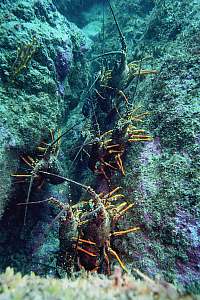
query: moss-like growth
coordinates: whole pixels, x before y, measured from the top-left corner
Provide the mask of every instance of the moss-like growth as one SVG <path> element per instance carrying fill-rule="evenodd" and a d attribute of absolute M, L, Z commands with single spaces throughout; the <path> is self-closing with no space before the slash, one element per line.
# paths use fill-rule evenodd
<path fill-rule="evenodd" d="M 20 273 L 15 274 L 12 269 L 8 268 L 5 273 L 0 275 L 0 299 L 16 300 L 49 299 L 58 299 L 62 300 L 67 299 L 74 300 L 78 299 L 97 300 L 110 300 L 114 299 L 123 300 L 133 299 L 134 300 L 138 299 L 149 300 L 179 300 L 183 299 L 186 300 L 193 299 L 192 296 L 181 296 L 177 291 L 175 287 L 164 282 L 155 282 L 146 277 L 144 281 L 136 280 L 131 276 L 121 276 L 120 270 L 116 269 L 114 274 L 110 279 L 103 276 L 89 275 L 83 272 L 77 279 L 64 279 L 58 280 L 50 278 L 41 278 L 33 274 L 22 277 Z"/>

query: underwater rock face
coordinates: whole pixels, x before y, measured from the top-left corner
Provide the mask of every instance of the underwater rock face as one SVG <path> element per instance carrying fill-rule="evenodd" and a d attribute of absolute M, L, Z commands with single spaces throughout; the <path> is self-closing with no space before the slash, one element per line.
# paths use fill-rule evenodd
<path fill-rule="evenodd" d="M 154 141 L 130 152 L 127 157 L 126 177 L 123 181 L 125 190 L 129 191 L 129 196 L 135 204 L 135 210 L 133 221 L 137 219 L 141 226 L 141 232 L 134 236 L 130 236 L 125 246 L 132 266 L 136 266 L 151 276 L 159 274 L 168 280 L 177 282 L 186 289 L 198 293 L 200 289 L 199 283 L 200 265 L 199 246 L 200 248 L 199 219 L 200 212 L 199 207 L 200 192 L 199 163 L 200 147 L 199 143 L 200 121 L 200 107 L 199 103 L 200 91 L 199 87 L 200 75 L 199 63 L 200 59 L 198 52 L 199 34 L 198 29 L 200 25 L 199 5 L 197 1 L 172 1 L 158 1 L 151 13 L 146 19 L 148 24 L 145 29 L 141 27 L 143 32 L 142 39 L 138 41 L 134 54 L 136 56 L 143 51 L 144 56 L 153 55 L 150 64 L 160 71 L 153 80 L 149 78 L 140 82 L 135 102 L 143 104 L 150 113 L 149 122 L 150 130 L 154 137 Z M 123 24 L 123 32 L 128 31 L 130 25 Z M 128 40 L 128 45 L 132 45 L 133 40 Z M 126 7 L 131 4 L 127 2 Z"/>
<path fill-rule="evenodd" d="M 135 106 L 142 104 L 145 110 L 150 112 L 148 124 L 154 140 L 143 145 L 132 146 L 127 151 L 125 167 L 125 177 L 118 175 L 116 181 L 123 189 L 130 202 L 135 203 L 135 210 L 124 221 L 120 229 L 131 227 L 135 223 L 141 227 L 141 231 L 135 234 L 129 234 L 123 241 L 117 240 L 114 248 L 124 255 L 124 260 L 130 269 L 137 268 L 152 278 L 158 275 L 171 282 L 176 282 L 186 290 L 199 292 L 200 254 L 200 227 L 199 220 L 200 212 L 199 203 L 200 195 L 199 188 L 200 180 L 199 176 L 200 118 L 199 102 L 200 94 L 199 84 L 200 80 L 200 38 L 199 31 L 200 21 L 198 0 L 186 1 L 158 1 L 148 0 L 128 1 L 120 0 L 115 3 L 115 11 L 128 45 L 129 61 L 140 59 L 142 54 L 145 67 L 158 70 L 158 75 L 140 80 L 134 102 Z M 19 153 L 32 151 L 41 140 L 48 135 L 50 129 L 72 124 L 75 119 L 80 121 L 79 127 L 67 137 L 66 145 L 70 148 L 78 138 L 78 133 L 83 121 L 79 101 L 81 92 L 88 84 L 88 69 L 84 57 L 90 48 L 89 42 L 77 27 L 68 22 L 57 10 L 72 19 L 77 17 L 77 9 L 86 10 L 96 1 L 55 1 L 55 5 L 48 1 L 18 1 L 14 3 L 7 0 L 0 4 L 2 13 L 0 19 L 1 24 L 0 83 L 0 95 L 1 99 L 0 110 L 1 121 L 0 128 L 0 167 L 3 175 L 0 179 L 0 217 L 3 213 L 12 188 L 10 174 L 16 172 L 19 162 Z M 55 267 L 55 252 L 58 248 L 58 241 L 55 228 L 55 234 L 51 233 L 36 259 L 40 258 L 42 275 L 44 271 L 42 264 L 48 255 L 46 262 Z M 32 56 L 27 66 L 20 70 L 20 59 L 16 62 L 18 46 L 31 44 L 35 36 L 38 45 L 33 52 L 29 49 Z M 109 16 L 106 25 L 106 50 L 117 49 L 118 34 L 112 19 Z M 37 251 L 34 241 L 43 237 L 43 220 L 32 229 L 26 255 L 31 256 L 32 252 Z M 86 168 L 84 162 L 77 167 L 78 173 L 76 179 L 85 180 L 90 185 L 91 173 L 81 174 L 81 168 Z M 60 190 L 51 189 L 49 195 L 65 201 L 67 197 L 60 186 Z M 37 217 L 46 220 L 50 225 L 53 213 L 44 211 Z M 101 53 L 102 42 L 96 37 L 94 53 Z M 20 270 L 22 260 L 19 254 L 16 260 Z M 39 214 L 37 208 L 32 208 L 32 215 Z M 135 81 L 130 89 L 130 95 L 134 93 Z M 66 158 L 64 155 L 60 158 L 64 166 Z M 101 123 L 108 121 L 101 116 Z M 77 189 L 77 200 L 81 197 Z M 35 271 L 39 271 L 37 261 Z M 99 189 L 101 183 L 96 182 Z M 55 270 L 50 273 L 55 275 Z"/>
<path fill-rule="evenodd" d="M 199 206 L 200 192 L 199 163 L 200 147 L 199 140 L 200 132 L 199 77 L 200 71 L 199 67 L 200 57 L 199 45 L 200 39 L 199 33 L 200 19 L 199 11 L 200 7 L 199 1 L 164 1 L 119 1 L 114 4 L 116 15 L 128 45 L 129 61 L 145 58 L 141 66 L 158 70 L 158 74 L 152 78 L 145 78 L 139 83 L 134 102 L 136 106 L 140 104 L 150 113 L 148 124 L 155 141 L 139 146 L 132 147 L 127 155 L 125 168 L 126 176 L 123 180 L 123 190 L 127 191 L 129 197 L 135 204 L 135 211 L 132 217 L 132 221 L 125 219 L 124 228 L 136 221 L 141 225 L 141 233 L 129 236 L 124 244 L 116 244 L 116 248 L 126 253 L 130 262 L 130 266 L 137 267 L 151 276 L 159 274 L 168 280 L 177 282 L 186 289 L 198 293 L 200 289 L 199 282 L 200 266 L 199 253 L 200 239 L 198 218 L 200 214 Z M 117 31 L 114 27 L 112 19 L 107 18 L 108 25 L 105 29 L 106 43 L 106 52 L 116 48 Z M 134 91 L 135 81 L 130 89 Z"/>
<path fill-rule="evenodd" d="M 0 59 L 0 95 L 1 99 L 0 110 L 0 132 L 1 136 L 0 153 L 0 163 L 2 175 L 0 181 L 1 192 L 0 197 L 0 219 L 2 215 L 11 191 L 11 173 L 15 173 L 18 165 L 19 154 L 33 151 L 40 141 L 49 135 L 49 130 L 57 128 L 63 119 L 67 119 L 69 111 L 70 100 L 74 100 L 72 107 L 76 107 L 81 90 L 87 83 L 87 76 L 86 65 L 84 58 L 83 45 L 85 45 L 85 49 L 89 49 L 88 40 L 80 30 L 74 25 L 70 23 L 59 13 L 54 5 L 48 1 L 14 1 L 5 1 L 0 4 L 1 15 L 0 19 L 1 27 L 0 31 L 1 39 L 0 44 L 1 48 Z M 59 90 L 62 83 L 62 92 Z"/>
<path fill-rule="evenodd" d="M 83 11 L 88 9 L 91 5 L 95 4 L 99 1 L 94 0 L 90 0 L 86 1 L 82 0 L 53 0 L 54 4 L 57 8 L 60 13 L 64 15 L 68 18 L 73 17 L 77 15 Z"/>

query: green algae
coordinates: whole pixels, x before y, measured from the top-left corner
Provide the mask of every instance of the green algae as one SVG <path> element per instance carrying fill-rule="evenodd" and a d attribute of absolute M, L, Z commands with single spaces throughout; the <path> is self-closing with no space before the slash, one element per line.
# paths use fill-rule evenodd
<path fill-rule="evenodd" d="M 42 278 L 34 275 L 34 273 L 23 277 L 20 273 L 14 274 L 12 269 L 8 268 L 5 273 L 0 275 L 0 299 L 11 299 L 15 300 L 28 299 L 78 299 L 99 299 L 103 300 L 118 299 L 124 300 L 129 299 L 146 299 L 150 300 L 157 299 L 178 299 L 183 299 L 187 300 L 192 299 L 198 299 L 197 297 L 189 296 L 182 296 L 177 292 L 176 288 L 171 285 L 160 282 L 154 282 L 147 279 L 143 281 L 137 280 L 130 276 L 122 277 L 117 277 L 107 278 L 103 276 L 91 275 L 84 273 L 82 273 L 78 279 L 64 279 L 58 280 L 50 278 Z"/>

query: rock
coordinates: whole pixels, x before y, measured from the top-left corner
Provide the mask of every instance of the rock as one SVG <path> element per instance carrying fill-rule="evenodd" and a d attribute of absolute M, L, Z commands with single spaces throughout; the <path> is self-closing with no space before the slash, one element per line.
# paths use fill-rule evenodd
<path fill-rule="evenodd" d="M 88 40 L 81 31 L 58 12 L 55 6 L 47 1 L 28 1 L 16 1 L 14 3 L 7 1 L 1 4 L 1 17 L 0 19 L 1 27 L 0 31 L 1 39 L 0 45 L 2 50 L 0 54 L 0 73 L 1 77 L 0 86 L 1 107 L 0 112 L 0 128 L 2 141 L 0 145 L 0 162 L 2 175 L 0 181 L 1 192 L 0 199 L 0 218 L 2 215 L 6 204 L 11 193 L 11 179 L 10 175 L 17 172 L 17 167 L 19 163 L 19 153 L 32 153 L 40 141 L 49 135 L 49 130 L 59 128 L 64 119 L 67 119 L 71 99 L 78 103 L 80 93 L 85 87 L 87 83 L 87 65 L 84 60 L 85 52 L 81 50 Z M 25 52 L 35 38 L 36 44 L 34 51 L 29 48 L 30 57 L 23 67 L 23 56 L 19 56 L 18 46 Z M 65 57 L 66 61 L 58 60 L 58 56 L 63 53 L 71 53 Z M 63 89 L 62 93 L 58 90 L 61 83 L 63 85 Z M 73 73 L 73 82 L 70 80 Z M 70 68 L 64 66 L 70 64 Z M 76 86 L 75 81 L 80 83 Z"/>

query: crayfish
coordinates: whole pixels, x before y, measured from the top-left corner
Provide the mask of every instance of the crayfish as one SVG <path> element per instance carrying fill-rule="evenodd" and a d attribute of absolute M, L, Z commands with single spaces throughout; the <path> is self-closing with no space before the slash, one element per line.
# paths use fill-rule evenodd
<path fill-rule="evenodd" d="M 109 257 L 112 256 L 116 258 L 123 270 L 127 271 L 126 267 L 115 250 L 112 247 L 113 238 L 121 236 L 129 233 L 138 231 L 140 227 L 134 227 L 124 230 L 116 231 L 116 228 L 119 221 L 126 212 L 133 207 L 133 204 L 129 204 L 127 201 L 119 202 L 124 198 L 124 194 L 116 193 L 120 190 L 119 186 L 106 195 L 102 193 L 98 194 L 91 188 L 71 180 L 65 179 L 66 181 L 77 184 L 83 187 L 92 197 L 90 200 L 86 200 L 72 206 L 68 204 L 66 205 L 53 198 L 48 199 L 52 204 L 58 206 L 61 210 L 62 216 L 60 216 L 59 234 L 60 246 L 60 250 L 58 258 L 58 266 L 63 269 L 69 274 L 76 270 L 84 269 L 88 271 L 95 271 L 106 274 L 111 274 L 110 261 Z M 61 177 L 57 175 L 50 174 L 59 178 Z"/>
<path fill-rule="evenodd" d="M 56 139 L 53 131 L 50 131 L 51 137 L 51 142 L 52 143 L 48 144 L 42 141 L 36 149 L 34 155 L 35 153 L 35 159 L 29 155 L 21 156 L 21 160 L 25 163 L 28 168 L 28 173 L 24 174 L 12 174 L 12 177 L 16 178 L 18 183 L 22 183 L 26 182 L 26 180 L 30 178 L 26 200 L 26 203 L 24 217 L 24 225 L 26 224 L 26 220 L 29 200 L 34 182 L 37 187 L 37 189 L 41 189 L 46 179 L 49 183 L 54 184 L 59 184 L 65 182 L 61 178 L 55 177 L 50 176 L 40 172 L 45 171 L 51 173 L 60 174 L 62 170 L 61 166 L 57 158 L 61 142 L 61 138 L 77 125 L 76 123 L 69 129 L 62 134 L 60 132 L 59 135 Z"/>

